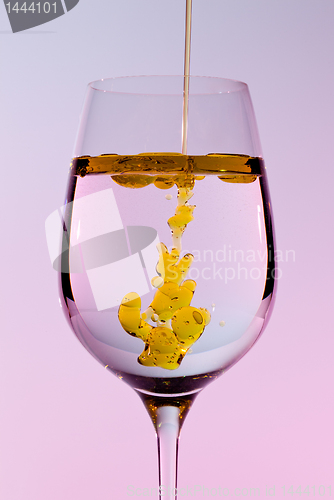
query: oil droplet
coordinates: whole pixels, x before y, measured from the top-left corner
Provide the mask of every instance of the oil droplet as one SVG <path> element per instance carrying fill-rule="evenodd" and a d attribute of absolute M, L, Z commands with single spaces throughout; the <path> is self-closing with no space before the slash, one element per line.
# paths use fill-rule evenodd
<path fill-rule="evenodd" d="M 254 182 L 257 178 L 257 176 L 255 175 L 251 175 L 248 174 L 244 175 L 225 175 L 217 177 L 220 178 L 218 179 L 225 181 L 223 182 L 236 183 L 250 183 Z"/>
<path fill-rule="evenodd" d="M 215 303 L 212 303 L 211 308 L 212 306 L 212 311 L 214 312 L 216 305 Z"/>
<path fill-rule="evenodd" d="M 157 288 L 161 287 L 164 283 L 163 277 L 157 276 L 153 278 L 152 277 L 151 283 L 154 288 Z"/>
<path fill-rule="evenodd" d="M 153 183 L 155 178 L 148 175 L 115 175 L 111 177 L 113 181 L 122 186 L 129 188 L 135 189 L 144 187 L 152 183 Z"/>
<path fill-rule="evenodd" d="M 157 188 L 162 189 L 167 189 L 172 188 L 175 182 L 172 178 L 166 177 L 158 177 L 154 180 L 154 184 Z"/>
<path fill-rule="evenodd" d="M 203 322 L 203 318 L 201 314 L 197 311 L 194 311 L 193 313 L 193 317 L 195 321 L 199 324 L 202 324 Z"/>
<path fill-rule="evenodd" d="M 224 322 L 223 320 L 219 322 L 219 326 L 224 327 L 226 323 L 225 324 L 225 320 Z"/>
<path fill-rule="evenodd" d="M 165 197 L 167 200 L 170 200 L 174 197 L 170 194 L 166 194 Z"/>

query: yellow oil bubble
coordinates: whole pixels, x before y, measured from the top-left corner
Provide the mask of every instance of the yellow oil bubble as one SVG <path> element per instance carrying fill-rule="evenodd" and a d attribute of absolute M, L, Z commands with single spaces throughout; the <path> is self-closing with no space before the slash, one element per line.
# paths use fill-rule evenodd
<path fill-rule="evenodd" d="M 254 182 L 258 176 L 249 174 L 247 175 L 229 175 L 219 176 L 218 178 L 223 181 L 225 182 L 232 183 L 241 183 L 246 184 Z"/>
<path fill-rule="evenodd" d="M 167 220 L 170 227 L 172 230 L 181 227 L 185 226 L 194 219 L 193 215 L 192 214 L 195 207 L 196 206 L 182 206 L 177 208 L 176 213 L 174 216 Z"/>
<path fill-rule="evenodd" d="M 161 287 L 164 283 L 164 279 L 159 276 L 156 277 L 152 278 L 151 283 L 153 287 L 157 288 Z"/>
<path fill-rule="evenodd" d="M 154 180 L 154 184 L 157 188 L 162 189 L 169 189 L 174 186 L 175 182 L 172 178 L 168 177 L 158 177 Z"/>
<path fill-rule="evenodd" d="M 193 316 L 195 320 L 198 324 L 202 324 L 203 322 L 203 317 L 198 311 L 194 311 L 193 314 Z"/>
<path fill-rule="evenodd" d="M 112 180 L 118 184 L 125 187 L 135 189 L 141 188 L 153 183 L 155 179 L 155 177 L 148 175 L 113 175 L 115 176 L 111 176 Z"/>

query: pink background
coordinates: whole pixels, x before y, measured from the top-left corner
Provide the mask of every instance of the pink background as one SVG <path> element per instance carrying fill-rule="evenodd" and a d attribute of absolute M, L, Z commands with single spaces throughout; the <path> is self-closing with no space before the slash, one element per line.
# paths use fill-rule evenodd
<path fill-rule="evenodd" d="M 63 203 L 67 173 L 86 85 L 91 80 L 109 76 L 182 73 L 185 0 L 81 1 L 71 12 L 49 23 L 23 33 L 11 34 L 3 3 L 0 7 L 1 85 L 1 179 L 2 193 L 0 403 L 0 500 L 54 500 L 129 499 L 128 487 L 141 488 L 133 498 L 143 497 L 143 489 L 157 486 L 156 442 L 153 427 L 138 397 L 130 388 L 108 373 L 80 346 L 63 318 L 58 302 L 56 273 L 52 270 L 45 242 L 44 223 L 48 215 Z M 264 336 L 245 358 L 199 396 L 182 430 L 179 463 L 179 487 L 197 488 L 196 498 L 211 498 L 216 487 L 227 488 L 232 496 L 251 496 L 250 488 L 258 488 L 264 498 L 268 486 L 277 498 L 284 498 L 283 487 L 306 488 L 326 487 L 324 498 L 334 495 L 333 452 L 334 395 L 333 390 L 333 222 L 333 190 L 334 68 L 334 2 L 329 0 L 193 0 L 192 74 L 227 77 L 246 81 L 250 87 L 269 175 L 279 249 L 295 251 L 295 261 L 282 262 L 276 307 Z M 212 491 L 205 497 L 203 487 Z"/>

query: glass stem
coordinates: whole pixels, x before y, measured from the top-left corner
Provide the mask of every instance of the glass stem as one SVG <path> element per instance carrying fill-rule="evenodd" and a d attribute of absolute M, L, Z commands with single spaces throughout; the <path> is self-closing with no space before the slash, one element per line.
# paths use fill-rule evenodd
<path fill-rule="evenodd" d="M 162 497 L 167 500 L 177 500 L 177 471 L 178 449 L 178 445 L 180 429 L 180 408 L 173 406 L 161 406 L 157 411 L 157 420 L 156 424 L 158 445 L 159 467 L 159 497 Z"/>

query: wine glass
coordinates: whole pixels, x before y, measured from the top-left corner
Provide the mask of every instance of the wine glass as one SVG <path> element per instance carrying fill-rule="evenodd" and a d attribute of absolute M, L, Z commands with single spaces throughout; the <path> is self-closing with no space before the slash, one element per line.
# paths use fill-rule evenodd
<path fill-rule="evenodd" d="M 217 78 L 190 77 L 186 118 L 184 111 L 184 76 L 143 76 L 105 79 L 89 84 L 81 118 L 62 216 L 63 235 L 61 253 L 53 264 L 59 272 L 63 310 L 75 334 L 83 345 L 104 367 L 131 386 L 141 398 L 154 424 L 158 438 L 159 470 L 159 494 L 169 499 L 177 497 L 176 477 L 177 448 L 180 429 L 193 401 L 202 389 L 236 363 L 254 344 L 263 330 L 273 303 L 275 283 L 274 241 L 270 199 L 255 118 L 247 85 L 241 82 Z"/>

